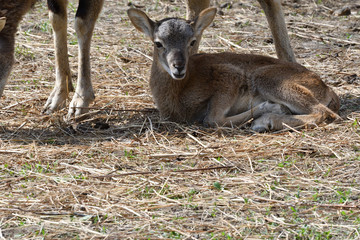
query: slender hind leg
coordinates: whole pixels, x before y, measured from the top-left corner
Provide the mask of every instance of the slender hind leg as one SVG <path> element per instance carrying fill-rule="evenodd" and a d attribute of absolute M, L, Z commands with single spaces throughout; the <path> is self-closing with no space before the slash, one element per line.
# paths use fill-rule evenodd
<path fill-rule="evenodd" d="M 255 120 L 251 126 L 252 130 L 259 132 L 272 131 L 286 129 L 288 126 L 294 128 L 302 126 L 313 127 L 318 125 L 324 122 L 329 123 L 335 121 L 342 120 L 337 114 L 333 112 L 325 106 L 321 104 L 315 106 L 317 110 L 309 114 L 299 115 L 282 115 L 270 113 L 266 114 Z"/>
<path fill-rule="evenodd" d="M 227 117 L 224 122 L 225 127 L 226 126 L 239 125 L 244 123 L 252 119 L 256 119 L 260 117 L 269 113 L 280 115 L 284 115 L 289 113 L 289 109 L 285 106 L 280 104 L 274 103 L 270 103 L 269 101 L 265 101 L 249 110 L 233 116 Z"/>
<path fill-rule="evenodd" d="M 79 47 L 79 52 L 78 77 L 76 90 L 72 100 L 70 104 L 69 109 L 68 118 L 72 117 L 73 115 L 77 116 L 87 111 L 85 108 L 89 106 L 89 105 L 95 98 L 94 92 L 92 86 L 91 80 L 90 57 L 90 50 L 91 40 L 95 24 L 102 7 L 104 0 L 80 0 L 78 8 L 76 15 L 75 25 L 75 29 L 77 34 Z"/>
<path fill-rule="evenodd" d="M 273 92 L 277 92 L 271 96 L 273 101 L 280 103 L 289 108 L 292 113 L 298 115 L 281 115 L 274 113 L 265 114 L 257 119 L 255 119 L 252 125 L 252 129 L 256 131 L 261 132 L 272 130 L 280 130 L 286 128 L 286 126 L 295 127 L 306 125 L 307 126 L 315 126 L 324 122 L 330 122 L 341 119 L 339 115 L 317 100 L 311 91 L 305 87 L 294 83 L 287 86 L 282 86 L 287 89 L 284 91 L 274 89 Z M 260 91 L 265 95 L 264 91 Z M 334 97 L 337 98 L 336 94 Z"/>
<path fill-rule="evenodd" d="M 287 61 L 292 62 L 296 62 L 295 56 L 291 47 L 289 38 L 283 13 L 281 5 L 281 0 L 258 0 L 266 15 L 273 37 L 278 58 Z"/>
<path fill-rule="evenodd" d="M 64 107 L 69 91 L 73 91 L 73 88 L 71 80 L 71 76 L 68 59 L 67 38 L 67 0 L 48 0 L 49 16 L 53 28 L 54 34 L 55 56 L 55 64 L 56 78 L 54 87 L 44 107 L 44 113 L 50 113 Z"/>

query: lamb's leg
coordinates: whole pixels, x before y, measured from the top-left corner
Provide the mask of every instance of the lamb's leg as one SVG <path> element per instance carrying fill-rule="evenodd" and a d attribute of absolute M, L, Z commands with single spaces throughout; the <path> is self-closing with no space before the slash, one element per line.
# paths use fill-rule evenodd
<path fill-rule="evenodd" d="M 71 76 L 68 59 L 67 38 L 67 0 L 48 0 L 49 16 L 53 28 L 54 34 L 55 56 L 55 64 L 56 78 L 54 87 L 44 107 L 44 113 L 50 113 L 64 107 L 65 103 L 70 91 L 73 91 L 73 88 L 71 80 Z"/>
<path fill-rule="evenodd" d="M 341 117 L 322 104 L 320 103 L 311 108 L 310 114 L 294 115 L 282 115 L 270 113 L 264 115 L 259 118 L 254 120 L 251 128 L 255 131 L 260 132 L 281 130 L 287 128 L 287 126 L 294 128 L 301 126 L 313 127 L 325 122 L 327 123 L 341 120 Z"/>
<path fill-rule="evenodd" d="M 223 126 L 228 126 L 228 127 L 241 125 L 252 119 L 258 118 L 265 114 L 269 113 L 280 114 L 288 114 L 290 109 L 280 104 L 275 103 L 271 103 L 267 101 L 261 103 L 244 112 L 231 116 L 226 117 L 226 112 L 228 108 L 231 104 L 231 101 L 227 102 L 225 97 L 221 97 L 221 100 L 213 99 L 212 103 L 209 108 L 209 112 L 204 122 L 207 125 L 216 126 L 214 125 Z"/>
<path fill-rule="evenodd" d="M 228 126 L 234 126 L 243 124 L 252 119 L 256 119 L 260 117 L 265 114 L 270 113 L 281 115 L 288 114 L 290 110 L 286 107 L 280 104 L 275 103 L 271 103 L 267 101 L 264 102 L 254 107 L 253 107 L 249 110 L 233 116 L 226 117 L 223 122 L 223 125 Z"/>
<path fill-rule="evenodd" d="M 295 56 L 291 47 L 289 38 L 283 13 L 281 4 L 281 0 L 258 0 L 264 11 L 266 15 L 273 37 L 278 58 L 287 61 L 292 62 L 296 62 Z"/>
<path fill-rule="evenodd" d="M 72 100 L 70 104 L 69 109 L 68 118 L 74 115 L 77 116 L 87 111 L 86 109 L 89 105 L 95 98 L 94 92 L 92 86 L 91 80 L 90 57 L 90 50 L 91 40 L 95 24 L 102 7 L 104 0 L 94 0 L 90 1 L 86 0 L 80 0 L 78 8 L 76 15 L 75 25 L 75 29 L 78 37 L 79 51 L 78 77 L 76 90 Z"/>
<path fill-rule="evenodd" d="M 252 129 L 257 131 L 280 130 L 286 127 L 283 125 L 285 124 L 291 127 L 296 127 L 304 125 L 311 126 L 317 125 L 323 122 L 328 122 L 341 119 L 338 115 L 322 103 L 316 98 L 311 90 L 301 85 L 295 83 L 291 84 L 276 86 L 276 82 L 272 85 L 273 89 L 264 86 L 258 88 L 259 93 L 266 99 L 270 98 L 275 102 L 281 103 L 290 109 L 290 110 L 294 115 L 289 114 L 284 116 L 272 113 L 264 115 L 257 119 L 253 122 Z M 334 95 L 332 97 L 336 100 L 338 96 Z M 258 81 L 262 80 L 258 77 Z"/>

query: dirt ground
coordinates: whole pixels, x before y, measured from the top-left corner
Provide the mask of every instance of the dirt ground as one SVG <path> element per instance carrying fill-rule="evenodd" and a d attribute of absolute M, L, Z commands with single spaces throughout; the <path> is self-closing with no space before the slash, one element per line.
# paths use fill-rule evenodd
<path fill-rule="evenodd" d="M 0 104 L 0 239 L 360 239 L 360 20 L 360 0 L 286 0 L 283 4 L 291 40 L 298 62 L 319 74 L 340 96 L 342 122 L 319 126 L 313 129 L 298 130 L 259 134 L 244 128 L 205 128 L 201 126 L 180 124 L 161 120 L 152 100 L 148 85 L 152 52 L 152 44 L 131 25 L 125 13 L 129 6 L 128 1 L 107 0 L 95 29 L 92 45 L 92 76 L 96 99 L 86 119 L 77 124 L 65 123 L 67 108 L 51 115 L 43 115 L 41 112 L 54 83 L 54 53 L 52 41 L 52 32 L 45 1 L 39 2 L 31 12 L 26 15 L 19 29 L 16 46 L 16 62 Z M 275 56 L 275 50 L 265 17 L 257 2 L 249 0 L 231 1 L 219 0 L 213 3 L 220 9 L 213 25 L 205 31 L 200 50 L 204 52 L 223 52 L 254 53 Z M 157 1 L 132 1 L 133 5 L 147 11 L 153 18 L 160 19 L 166 16 L 185 17 L 185 6 L 183 0 Z M 77 76 L 77 42 L 74 27 L 74 18 L 77 2 L 69 1 L 69 50 L 73 81 Z M 352 14 L 338 17 L 338 11 L 346 6 L 350 7 Z"/>

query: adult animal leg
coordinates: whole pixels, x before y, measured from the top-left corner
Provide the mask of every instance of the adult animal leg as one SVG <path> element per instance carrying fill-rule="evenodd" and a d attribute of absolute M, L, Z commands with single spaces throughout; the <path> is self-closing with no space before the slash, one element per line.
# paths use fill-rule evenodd
<path fill-rule="evenodd" d="M 14 55 L 15 35 L 20 21 L 24 15 L 30 8 L 34 3 L 34 1 L 0 1 L 0 38 L 0 97 L 1 97 L 13 64 L 14 62 Z"/>
<path fill-rule="evenodd" d="M 199 15 L 201 11 L 209 7 L 210 5 L 210 0 L 186 0 L 186 16 L 187 20 L 193 20 Z M 192 54 L 196 54 L 198 51 L 199 45 L 201 40 L 201 36 L 199 36 L 196 41 L 195 45 L 192 48 L 191 56 Z"/>
<path fill-rule="evenodd" d="M 281 0 L 258 0 L 265 13 L 273 36 L 276 50 L 278 58 L 287 61 L 292 62 L 296 62 L 295 56 L 291 47 L 283 12 L 281 4 Z M 186 0 L 187 12 L 187 19 L 192 20 L 196 18 L 202 10 L 207 9 L 210 5 L 210 0 Z M 200 40 L 199 38 L 197 42 L 199 44 Z"/>
<path fill-rule="evenodd" d="M 193 20 L 199 15 L 201 11 L 209 7 L 210 5 L 210 0 L 186 0 L 186 16 L 187 20 Z"/>
<path fill-rule="evenodd" d="M 7 35 L 0 32 L 0 97 L 1 97 L 9 75 L 14 61 L 14 45 L 13 47 L 14 41 L 14 35 L 7 36 Z M 5 25 L 5 20 L 3 19 L 2 23 Z"/>
<path fill-rule="evenodd" d="M 292 62 L 296 62 L 295 56 L 291 47 L 289 38 L 283 13 L 281 4 L 281 0 L 258 0 L 266 15 L 273 37 L 278 58 L 287 61 Z"/>
<path fill-rule="evenodd" d="M 50 113 L 64 107 L 65 103 L 70 91 L 73 91 L 73 88 L 71 80 L 71 75 L 68 58 L 67 37 L 67 0 L 48 0 L 49 16 L 53 29 L 54 40 L 55 50 L 55 64 L 56 78 L 54 87 L 44 107 L 44 113 Z"/>
<path fill-rule="evenodd" d="M 78 8 L 76 15 L 75 25 L 75 29 L 77 34 L 79 47 L 78 74 L 77 85 L 75 93 L 69 107 L 68 119 L 69 118 L 74 115 L 77 116 L 87 111 L 86 107 L 95 99 L 95 97 L 91 81 L 90 56 L 90 52 L 91 40 L 95 24 L 102 7 L 104 0 L 80 0 Z"/>

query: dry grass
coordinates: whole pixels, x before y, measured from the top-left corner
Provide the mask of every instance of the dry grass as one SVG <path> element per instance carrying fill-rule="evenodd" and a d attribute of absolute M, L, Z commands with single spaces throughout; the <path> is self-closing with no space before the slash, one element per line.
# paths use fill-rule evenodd
<path fill-rule="evenodd" d="M 206 129 L 200 126 L 186 126 L 160 120 L 150 95 L 147 81 L 151 62 L 151 43 L 131 26 L 125 14 L 127 1 L 107 0 L 95 31 L 92 48 L 93 81 L 97 97 L 88 119 L 75 126 L 63 122 L 66 110 L 47 116 L 40 113 L 54 82 L 54 54 L 51 37 L 51 31 L 45 3 L 41 1 L 24 19 L 17 37 L 16 54 L 17 61 L 0 104 L 0 190 L 0 238 L 11 239 L 120 239 L 350 239 L 360 239 L 360 86 L 360 14 L 359 1 L 347 0 L 300 1 L 286 0 L 284 6 L 292 43 L 299 62 L 320 74 L 341 97 L 343 122 L 307 130 L 260 134 L 241 128 Z M 206 31 L 201 50 L 209 52 L 229 51 L 259 53 L 274 56 L 274 46 L 268 41 L 271 36 L 260 8 L 252 0 L 243 0 L 241 6 L 236 0 L 232 7 L 222 9 L 223 15 L 218 15 L 214 25 Z M 133 3 L 145 7 L 149 14 L 159 19 L 165 16 L 184 16 L 185 9 L 182 1 L 139 1 Z M 76 3 L 70 5 L 70 50 L 73 79 L 76 79 L 77 53 L 76 37 L 72 27 Z M 345 17 L 334 16 L 329 12 L 357 2 L 352 15 Z"/>

